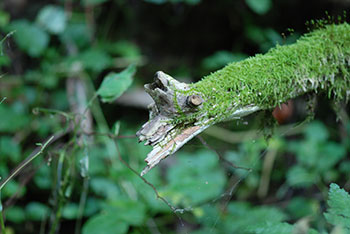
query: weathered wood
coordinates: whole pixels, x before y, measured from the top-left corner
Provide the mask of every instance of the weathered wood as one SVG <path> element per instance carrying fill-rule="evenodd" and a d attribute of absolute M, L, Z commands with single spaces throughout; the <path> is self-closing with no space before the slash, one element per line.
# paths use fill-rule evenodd
<path fill-rule="evenodd" d="M 205 101 L 201 97 L 201 93 L 190 90 L 189 85 L 178 81 L 163 72 L 159 71 L 155 74 L 153 83 L 145 85 L 145 90 L 153 99 L 155 102 L 149 105 L 150 116 L 148 120 L 137 133 L 140 142 L 145 141 L 145 145 L 152 145 L 153 149 L 148 155 L 145 160 L 147 165 L 140 175 L 145 174 L 162 160 L 179 149 L 191 139 L 213 124 L 207 124 L 211 119 L 200 120 L 200 118 L 195 122 L 188 126 L 177 126 L 173 121 L 178 117 L 194 112 L 198 112 L 201 108 L 201 104 Z M 243 107 L 234 111 L 230 118 L 232 119 L 242 117 L 260 109 L 251 105 L 252 106 Z M 179 92 L 184 90 L 184 94 Z M 186 91 L 189 95 L 185 95 Z"/>
<path fill-rule="evenodd" d="M 153 83 L 145 85 L 145 89 L 155 102 L 149 106 L 150 112 L 150 119 L 137 133 L 140 141 L 146 141 L 146 144 L 152 145 L 153 149 L 146 158 L 147 166 L 141 174 L 143 175 L 167 156 L 174 153 L 192 138 L 213 124 L 220 122 L 243 117 L 259 110 L 268 110 L 287 101 L 292 98 L 308 93 L 316 94 L 323 93 L 335 101 L 343 100 L 347 102 L 350 98 L 350 24 L 345 23 L 338 25 L 328 25 L 303 36 L 294 44 L 283 46 L 277 46 L 264 55 L 258 55 L 236 63 L 232 63 L 194 84 L 181 83 L 163 72 L 157 72 Z"/>

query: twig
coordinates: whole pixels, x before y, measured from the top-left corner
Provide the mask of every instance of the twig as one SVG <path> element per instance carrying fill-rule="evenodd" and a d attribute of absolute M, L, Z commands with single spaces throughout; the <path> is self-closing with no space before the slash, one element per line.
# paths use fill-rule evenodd
<path fill-rule="evenodd" d="M 12 173 L 4 180 L 1 182 L 0 183 L 0 192 L 6 184 L 14 177 L 27 165 L 38 156 L 43 153 L 44 149 L 52 142 L 55 137 L 55 135 L 53 135 L 43 144 L 42 144 L 34 150 L 30 156 L 21 163 L 20 164 L 20 165 L 16 167 Z"/>
<path fill-rule="evenodd" d="M 192 208 L 186 209 L 181 209 L 174 206 L 168 201 L 164 197 L 160 196 L 157 190 L 154 185 L 147 180 L 142 176 L 135 170 L 125 161 L 123 159 L 119 150 L 119 148 L 115 140 L 114 143 L 118 154 L 118 158 L 122 163 L 145 183 L 151 187 L 155 193 L 157 198 L 158 199 L 159 199 L 169 207 L 177 217 L 179 220 L 182 226 L 184 226 L 183 220 L 182 219 L 179 215 L 178 213 L 180 213 L 182 214 L 183 212 L 192 210 Z"/>
<path fill-rule="evenodd" d="M 7 98 L 8 97 L 3 97 L 1 101 L 0 102 L 1 105 Z"/>
<path fill-rule="evenodd" d="M 260 132 L 257 132 L 257 130 L 251 130 L 235 132 L 216 126 L 211 126 L 211 127 L 204 131 L 203 133 L 212 137 L 214 137 L 225 142 L 233 144 L 240 143 L 248 140 L 261 138 L 264 135 Z M 298 125 L 292 124 L 288 125 L 286 125 L 278 127 L 275 131 L 277 135 L 282 135 L 286 136 L 295 135 L 300 133 L 304 130 L 302 124 Z"/>
<path fill-rule="evenodd" d="M 235 165 L 235 164 L 229 161 L 222 156 L 214 149 L 208 145 L 208 144 L 201 136 L 197 135 L 196 137 L 199 139 L 204 146 L 216 154 L 219 158 L 219 159 L 223 161 L 232 167 L 238 169 L 243 169 L 249 171 L 253 170 L 251 168 L 247 168 Z"/>
<path fill-rule="evenodd" d="M 85 135 L 91 136 L 89 135 L 98 136 L 106 136 L 112 139 L 123 139 L 132 138 L 136 138 L 136 135 L 116 135 L 112 133 L 107 132 L 103 133 L 105 132 L 97 132 L 93 131 L 91 132 L 87 132 L 83 131 L 82 133 Z"/>
<path fill-rule="evenodd" d="M 262 174 L 260 180 L 260 184 L 257 193 L 259 198 L 260 197 L 261 198 L 266 196 L 268 192 L 270 182 L 270 178 L 273 167 L 274 162 L 278 152 L 277 149 L 273 148 L 268 149 L 268 150 L 264 159 L 263 166 Z"/>
<path fill-rule="evenodd" d="M 156 195 L 157 199 L 161 199 L 173 212 L 175 212 L 179 209 L 175 207 L 163 197 L 159 195 L 158 191 L 157 190 L 154 185 L 147 180 L 143 177 L 134 169 L 121 157 L 121 153 L 120 153 L 118 145 L 117 145 L 115 141 L 115 144 L 118 155 L 118 159 L 129 169 L 141 179 L 148 185 L 153 189 Z"/>
<path fill-rule="evenodd" d="M 0 220 L 1 230 L 0 228 L 1 232 L 0 233 L 6 234 L 5 225 L 3 217 L 3 207 L 1 201 L 1 189 L 0 191 Z"/>
<path fill-rule="evenodd" d="M 83 188 L 80 199 L 79 207 L 78 211 L 78 215 L 75 227 L 75 234 L 79 234 L 81 230 L 82 220 L 84 214 L 84 210 L 86 203 L 88 193 L 89 183 L 89 177 L 85 176 L 83 180 Z"/>
<path fill-rule="evenodd" d="M 5 36 L 4 38 L 0 40 L 0 56 L 3 56 L 2 43 L 9 37 L 13 35 L 16 31 L 12 31 L 10 32 L 6 35 Z"/>

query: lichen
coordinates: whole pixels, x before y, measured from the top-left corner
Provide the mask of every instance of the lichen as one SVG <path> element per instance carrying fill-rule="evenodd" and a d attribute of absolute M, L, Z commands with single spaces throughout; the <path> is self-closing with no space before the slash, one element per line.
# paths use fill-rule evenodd
<path fill-rule="evenodd" d="M 311 92 L 317 93 L 322 92 L 334 100 L 348 100 L 350 95 L 350 26 L 347 22 L 339 25 L 331 24 L 306 34 L 295 43 L 290 45 L 278 45 L 263 55 L 259 54 L 239 62 L 230 63 L 225 67 L 205 77 L 199 82 L 191 84 L 191 92 L 200 93 L 204 101 L 200 110 L 177 120 L 179 122 L 192 122 L 201 118 L 214 118 L 221 121 L 229 116 L 236 109 L 253 104 L 263 109 L 270 109 L 294 97 Z"/>

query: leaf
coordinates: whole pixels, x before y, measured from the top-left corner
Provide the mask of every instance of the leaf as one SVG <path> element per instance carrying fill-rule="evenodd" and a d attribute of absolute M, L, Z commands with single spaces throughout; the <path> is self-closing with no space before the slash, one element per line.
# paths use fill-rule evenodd
<path fill-rule="evenodd" d="M 246 0 L 246 4 L 256 13 L 260 15 L 266 14 L 271 8 L 272 6 L 272 1 L 270 0 Z"/>
<path fill-rule="evenodd" d="M 169 186 L 162 192 L 171 197 L 173 202 L 186 205 L 193 204 L 197 204 L 214 198 L 219 195 L 222 191 L 226 182 L 226 178 L 222 170 L 219 168 L 217 156 L 211 152 L 202 150 L 192 154 L 184 153 L 179 153 L 178 157 L 179 161 L 177 165 L 170 168 L 167 175 L 169 182 Z"/>
<path fill-rule="evenodd" d="M 128 224 L 120 220 L 113 214 L 108 213 L 106 214 L 102 213 L 92 217 L 84 224 L 82 232 L 84 234 L 123 234 L 127 232 L 128 228 Z"/>
<path fill-rule="evenodd" d="M 287 181 L 290 186 L 295 187 L 309 187 L 313 184 L 317 183 L 317 182 L 319 179 L 319 175 L 313 171 L 308 170 L 303 167 L 296 165 L 298 166 L 293 166 L 292 168 L 288 170 L 287 175 Z"/>
<path fill-rule="evenodd" d="M 89 45 L 90 41 L 91 35 L 90 29 L 88 27 L 84 22 L 78 23 L 69 22 L 66 27 L 63 33 L 60 34 L 60 39 L 62 40 L 65 45 L 67 42 L 76 44 L 79 48 L 83 48 Z"/>
<path fill-rule="evenodd" d="M 85 224 L 83 228 L 83 234 L 122 234 L 127 232 L 129 225 L 141 225 L 144 221 L 146 217 L 146 208 L 144 204 L 140 202 L 127 199 L 122 199 L 118 196 L 117 200 L 110 203 L 105 204 L 105 209 L 101 213 L 90 218 Z"/>
<path fill-rule="evenodd" d="M 10 14 L 4 11 L 0 10 L 0 28 L 1 28 L 7 25 L 10 19 Z"/>
<path fill-rule="evenodd" d="M 310 140 L 319 142 L 323 142 L 327 140 L 329 136 L 329 133 L 325 125 L 322 123 L 318 121 L 314 121 L 308 125 L 305 130 L 305 134 L 306 138 L 310 139 Z"/>
<path fill-rule="evenodd" d="M 317 170 L 321 172 L 324 172 L 331 169 L 332 168 L 346 155 L 346 150 L 344 146 L 335 142 L 326 142 L 328 143 L 324 144 L 320 147 L 319 147 L 321 152 L 320 153 L 317 162 L 316 166 L 315 164 Z"/>
<path fill-rule="evenodd" d="M 48 191 L 52 186 L 52 179 L 50 175 L 51 175 L 51 170 L 49 166 L 45 165 L 41 166 L 40 166 L 38 170 L 36 172 L 34 177 L 34 181 L 36 185 L 37 186 L 41 189 L 43 190 L 47 189 Z"/>
<path fill-rule="evenodd" d="M 128 199 L 123 199 L 119 197 L 114 201 L 109 203 L 106 212 L 112 214 L 116 218 L 120 220 L 124 223 L 131 225 L 141 225 L 144 221 L 146 217 L 146 209 L 145 205 L 141 202 Z"/>
<path fill-rule="evenodd" d="M 19 183 L 18 182 L 14 180 L 10 180 L 3 188 L 1 191 L 3 193 L 1 194 L 3 198 L 6 198 L 11 197 L 15 194 L 19 197 L 20 197 L 24 195 L 26 191 L 26 187 L 21 187 Z"/>
<path fill-rule="evenodd" d="M 92 71 L 99 72 L 105 69 L 111 65 L 112 61 L 112 59 L 107 53 L 100 49 L 96 48 L 92 48 L 85 51 L 77 57 L 78 61 L 80 61 L 86 69 L 91 69 Z"/>
<path fill-rule="evenodd" d="M 14 33 L 14 38 L 19 47 L 31 56 L 34 57 L 39 57 L 47 47 L 49 42 L 49 35 L 39 27 L 34 24 L 33 24 L 26 20 L 16 20 L 18 21 L 13 21 L 10 25 L 10 29 L 16 31 L 15 35 Z"/>
<path fill-rule="evenodd" d="M 3 132 L 15 132 L 21 129 L 27 125 L 29 121 L 29 117 L 20 111 L 18 110 L 13 106 L 10 107 L 4 103 L 3 102 L 1 106 L 0 104 L 0 114 L 1 118 L 0 125 L 0 131 Z"/>
<path fill-rule="evenodd" d="M 112 181 L 109 179 L 101 177 L 93 177 L 91 180 L 90 184 L 91 188 L 94 193 L 107 199 L 112 199 L 120 195 L 120 193 L 119 189 L 116 185 L 114 181 Z"/>
<path fill-rule="evenodd" d="M 293 218 L 299 219 L 303 217 L 314 215 L 316 215 L 319 213 L 320 207 L 319 203 L 315 200 L 309 199 L 307 199 L 303 197 L 296 197 L 291 200 L 290 200 L 286 208 L 289 213 L 293 215 Z"/>
<path fill-rule="evenodd" d="M 79 205 L 76 203 L 69 203 L 67 204 L 63 207 L 62 216 L 63 217 L 67 219 L 76 219 L 78 217 L 79 209 Z"/>
<path fill-rule="evenodd" d="M 31 202 L 25 207 L 27 219 L 37 221 L 42 221 L 42 219 L 48 215 L 50 209 L 45 205 L 41 203 L 37 202 Z"/>
<path fill-rule="evenodd" d="M 227 209 L 228 213 L 224 223 L 226 232 L 224 233 L 265 233 L 263 232 L 258 232 L 258 228 L 267 227 L 273 224 L 277 224 L 287 219 L 287 217 L 282 211 L 277 208 L 270 206 L 266 206 L 252 207 L 249 203 L 245 202 L 238 202 L 236 201 L 229 204 Z"/>
<path fill-rule="evenodd" d="M 139 57 L 141 54 L 141 52 L 138 46 L 135 44 L 127 40 L 120 40 L 113 43 L 105 43 L 106 50 L 114 54 L 120 55 L 119 56 L 132 58 Z"/>
<path fill-rule="evenodd" d="M 248 228 L 248 230 L 252 231 L 249 233 L 262 234 L 274 234 L 289 233 L 293 233 L 294 228 L 293 225 L 286 223 L 265 223 L 258 227 L 252 228 L 253 229 Z"/>
<path fill-rule="evenodd" d="M 104 79 L 101 85 L 97 91 L 97 94 L 101 97 L 103 102 L 111 102 L 118 98 L 120 96 L 128 89 L 132 82 L 132 78 L 136 71 L 136 67 L 133 65 L 129 65 L 126 69 L 119 73 L 115 73 L 113 72 L 108 74 Z"/>
<path fill-rule="evenodd" d="M 26 220 L 26 216 L 25 212 L 22 207 L 16 206 L 12 206 L 6 209 L 6 220 L 8 220 L 15 223 L 21 223 L 25 221 Z"/>
<path fill-rule="evenodd" d="M 59 34 L 63 32 L 65 30 L 67 18 L 64 9 L 61 7 L 56 6 L 52 5 L 49 5 L 41 9 L 37 17 L 37 23 L 43 28 L 49 32 L 53 34 Z"/>
<path fill-rule="evenodd" d="M 4 136 L 0 138 L 0 155 L 4 156 L 8 156 L 11 161 L 14 162 L 19 162 L 20 158 L 20 153 L 21 151 L 20 146 L 17 141 L 10 137 Z M 4 159 L 3 157 L 2 159 Z"/>
<path fill-rule="evenodd" d="M 330 186 L 329 193 L 329 197 L 327 202 L 329 207 L 327 211 L 324 215 L 328 222 L 336 226 L 340 226 L 347 229 L 350 231 L 350 205 L 349 207 L 350 201 L 350 194 L 345 191 L 345 190 L 340 188 L 337 184 L 333 183 Z"/>

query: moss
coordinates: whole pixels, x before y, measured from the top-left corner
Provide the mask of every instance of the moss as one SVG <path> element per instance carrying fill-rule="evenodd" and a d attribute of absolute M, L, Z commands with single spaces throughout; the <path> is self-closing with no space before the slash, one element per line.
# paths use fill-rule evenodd
<path fill-rule="evenodd" d="M 295 43 L 291 45 L 278 46 L 268 51 L 265 55 L 259 54 L 242 61 L 229 64 L 225 67 L 205 77 L 200 81 L 191 85 L 191 91 L 201 93 L 202 97 L 205 101 L 200 111 L 187 116 L 179 121 L 189 122 L 199 116 L 205 116 L 205 118 L 215 117 L 215 122 L 220 121 L 228 117 L 234 110 L 244 106 L 251 105 L 259 106 L 262 109 L 270 109 L 288 100 L 304 93 L 313 92 L 324 92 L 331 98 L 337 100 L 348 99 L 350 95 L 349 91 L 350 87 L 350 25 L 346 23 L 338 25 L 329 25 L 304 35 Z"/>

